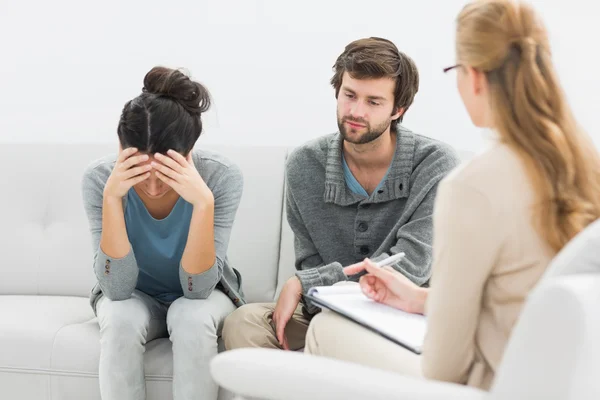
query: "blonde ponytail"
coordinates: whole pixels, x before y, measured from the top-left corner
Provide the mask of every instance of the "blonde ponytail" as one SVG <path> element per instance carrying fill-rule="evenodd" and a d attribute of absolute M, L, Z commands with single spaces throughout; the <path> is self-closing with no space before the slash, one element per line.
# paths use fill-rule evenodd
<path fill-rule="evenodd" d="M 537 199 L 534 215 L 534 225 L 552 248 L 558 251 L 575 235 L 589 224 L 600 217 L 600 158 L 591 140 L 576 124 L 561 88 L 554 70 L 546 31 L 531 7 L 527 4 L 509 0 L 480 0 L 468 4 L 458 17 L 457 41 L 457 56 L 461 63 L 485 72 L 489 83 L 494 127 L 500 135 L 501 139 L 517 152 L 523 161 L 536 193 Z"/>

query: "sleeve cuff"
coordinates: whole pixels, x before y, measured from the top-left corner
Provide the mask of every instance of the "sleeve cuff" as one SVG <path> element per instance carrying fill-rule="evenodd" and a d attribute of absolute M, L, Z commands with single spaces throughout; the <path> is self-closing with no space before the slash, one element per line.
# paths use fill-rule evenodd
<path fill-rule="evenodd" d="M 318 286 L 330 286 L 338 282 L 344 281 L 348 280 L 343 271 L 342 265 L 338 262 L 335 262 L 324 266 L 297 271 L 296 275 L 300 281 L 302 286 L 302 293 L 305 294 L 313 287 Z M 306 310 L 310 314 L 315 314 L 318 312 L 319 308 L 315 306 L 309 301 L 305 301 L 306 297 L 302 297 Z"/>
<path fill-rule="evenodd" d="M 324 266 L 301 270 L 296 271 L 296 275 L 300 281 L 302 285 L 303 294 L 306 294 L 312 287 L 319 286 L 330 286 L 338 282 L 347 280 L 340 263 L 336 262 Z"/>
<path fill-rule="evenodd" d="M 129 299 L 137 284 L 139 271 L 133 250 L 131 248 L 128 254 L 121 258 L 117 258 L 111 257 L 104 253 L 99 245 L 94 266 L 95 274 L 103 294 L 110 299 L 116 301 Z"/>
<path fill-rule="evenodd" d="M 180 263 L 179 271 L 180 281 L 184 293 L 184 297 L 192 299 L 204 299 L 208 298 L 216 286 L 220 279 L 219 267 L 218 264 L 219 262 L 217 258 L 214 264 L 207 270 L 198 274 L 191 274 L 185 271 Z"/>

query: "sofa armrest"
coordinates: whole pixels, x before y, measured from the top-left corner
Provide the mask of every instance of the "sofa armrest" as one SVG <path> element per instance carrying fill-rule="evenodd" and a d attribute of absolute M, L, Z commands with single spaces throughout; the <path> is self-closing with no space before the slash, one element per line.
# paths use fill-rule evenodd
<path fill-rule="evenodd" d="M 464 386 L 426 380 L 422 378 L 414 378 L 346 362 L 294 352 L 262 349 L 240 349 L 225 352 L 214 358 L 211 364 L 211 374 L 219 385 L 232 392 L 245 398 L 272 400 L 306 400 L 364 399 L 375 400 L 379 399 L 418 400 L 481 400 L 490 397 L 487 392 Z"/>

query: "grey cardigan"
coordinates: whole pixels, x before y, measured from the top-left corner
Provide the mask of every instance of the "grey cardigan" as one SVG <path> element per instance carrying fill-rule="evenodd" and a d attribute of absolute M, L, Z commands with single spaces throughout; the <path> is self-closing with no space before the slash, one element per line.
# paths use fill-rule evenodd
<path fill-rule="evenodd" d="M 313 286 L 328 286 L 340 281 L 357 280 L 359 275 L 347 278 L 343 271 L 343 267 L 360 261 L 367 257 L 377 261 L 399 252 L 406 252 L 406 257 L 393 266 L 418 285 L 427 284 L 431 274 L 432 250 L 432 214 L 438 183 L 460 162 L 457 154 L 448 144 L 416 134 L 398 124 L 396 150 L 388 175 L 380 189 L 365 198 L 354 193 L 347 188 L 342 167 L 341 156 L 343 140 L 339 133 L 325 136 L 301 146 L 290 155 L 286 167 L 287 196 L 286 207 L 288 221 L 294 233 L 297 276 L 301 282 L 304 294 Z M 309 314 L 318 310 L 313 306 L 307 303 Z"/>
<path fill-rule="evenodd" d="M 239 168 L 222 155 L 204 150 L 194 150 L 192 156 L 195 167 L 212 192 L 215 200 L 214 217 L 214 230 L 216 261 L 210 269 L 200 274 L 189 274 L 180 265 L 179 274 L 184 296 L 193 299 L 207 298 L 213 290 L 217 287 L 229 296 L 237 307 L 245 304 L 241 287 L 241 274 L 230 265 L 226 255 L 231 231 L 243 190 L 243 176 Z M 88 218 L 94 252 L 93 267 L 98 282 L 91 291 L 90 302 L 95 312 L 96 302 L 101 294 L 113 300 L 122 300 L 130 298 L 136 286 L 139 270 L 133 249 L 124 257 L 118 259 L 107 256 L 100 247 L 100 242 L 102 227 L 102 211 L 104 187 L 115 165 L 116 153 L 92 162 L 85 170 L 82 182 L 82 192 L 84 207 Z M 126 198 L 124 198 L 124 209 L 126 206 Z"/>

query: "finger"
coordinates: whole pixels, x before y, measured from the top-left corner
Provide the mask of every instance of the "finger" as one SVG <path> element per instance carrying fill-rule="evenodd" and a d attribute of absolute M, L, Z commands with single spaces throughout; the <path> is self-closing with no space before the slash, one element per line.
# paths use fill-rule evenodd
<path fill-rule="evenodd" d="M 126 179 L 132 178 L 150 171 L 152 167 L 150 166 L 152 165 L 147 164 L 147 165 L 131 168 L 127 170 L 123 173 L 123 178 Z"/>
<path fill-rule="evenodd" d="M 362 292 L 369 298 L 372 292 L 372 291 L 368 282 L 365 278 L 365 276 L 364 276 L 359 280 L 359 284 Z"/>
<path fill-rule="evenodd" d="M 130 169 L 130 168 L 148 160 L 149 156 L 146 154 L 140 154 L 138 155 L 132 156 L 126 159 L 121 165 L 122 170 L 126 170 Z"/>
<path fill-rule="evenodd" d="M 362 290 L 364 294 L 365 294 L 369 297 L 373 297 L 375 293 L 374 281 L 372 276 L 368 276 L 364 275 L 360 280 L 359 283 Z"/>
<path fill-rule="evenodd" d="M 366 288 L 372 290 L 372 288 L 376 280 L 377 279 L 370 275 L 365 275 L 360 278 L 359 283 L 360 284 Z"/>
<path fill-rule="evenodd" d="M 374 292 L 372 299 L 377 302 L 381 302 L 383 301 L 383 297 L 382 292 Z"/>
<path fill-rule="evenodd" d="M 387 269 L 380 267 L 375 264 L 370 260 L 366 259 L 364 263 L 365 267 L 365 270 L 374 276 L 378 277 L 385 280 L 393 279 L 394 275 L 393 276 L 394 273 Z"/>
<path fill-rule="evenodd" d="M 281 320 L 276 323 L 276 334 L 279 342 L 282 346 L 284 345 L 285 337 L 285 329 L 287 322 L 287 320 Z"/>
<path fill-rule="evenodd" d="M 162 181 L 174 189 L 175 189 L 176 186 L 178 186 L 177 182 L 169 177 L 163 174 L 159 171 L 155 171 L 156 176 Z"/>
<path fill-rule="evenodd" d="M 180 179 L 181 175 L 179 172 L 175 171 L 169 167 L 158 162 L 153 161 L 151 164 L 152 168 L 166 176 L 176 181 Z"/>
<path fill-rule="evenodd" d="M 173 150 L 168 150 L 167 152 L 169 156 L 183 167 L 185 167 L 189 165 L 188 160 L 184 156 L 177 152 Z M 191 153 L 192 152 L 188 153 L 191 154 Z"/>
<path fill-rule="evenodd" d="M 287 338 L 284 333 L 283 340 L 283 344 L 282 346 L 284 350 L 290 350 L 289 345 L 287 339 Z"/>
<path fill-rule="evenodd" d="M 132 187 L 137 184 L 149 178 L 150 174 L 150 172 L 148 172 L 126 180 L 127 184 L 129 184 L 131 188 Z"/>
<path fill-rule="evenodd" d="M 171 154 L 170 152 L 168 156 L 159 153 L 155 153 L 155 158 L 161 163 L 167 166 L 173 170 L 183 174 L 184 170 L 182 166 L 182 165 L 169 155 Z M 177 155 L 179 153 L 173 152 Z"/>
<path fill-rule="evenodd" d="M 120 152 L 117 158 L 117 162 L 120 163 L 124 162 L 127 158 L 134 154 L 138 151 L 137 148 L 133 147 L 130 147 L 125 149 Z"/>
<path fill-rule="evenodd" d="M 365 285 L 371 286 L 375 283 L 376 279 L 376 278 L 371 275 L 364 275 L 360 278 L 359 283 L 363 283 Z"/>
<path fill-rule="evenodd" d="M 186 160 L 189 164 L 193 164 L 192 153 L 192 151 L 190 151 L 186 157 Z"/>
<path fill-rule="evenodd" d="M 360 263 L 353 264 L 344 268 L 343 269 L 344 274 L 347 276 L 353 275 L 357 274 L 365 270 L 364 262 L 358 262 Z"/>
<path fill-rule="evenodd" d="M 377 280 L 373 286 L 372 285 L 374 295 L 373 296 L 373 300 L 377 301 L 378 302 L 382 302 L 388 289 L 385 285 L 381 280 Z"/>

